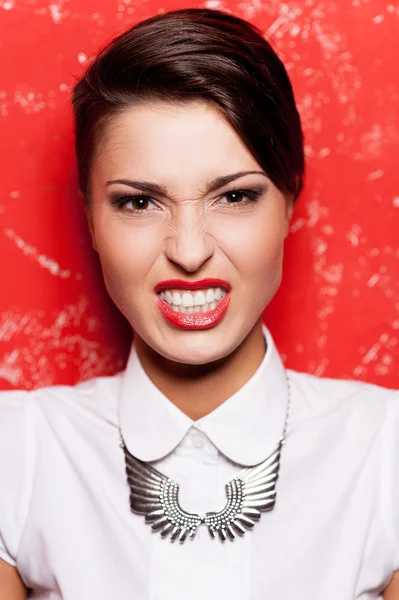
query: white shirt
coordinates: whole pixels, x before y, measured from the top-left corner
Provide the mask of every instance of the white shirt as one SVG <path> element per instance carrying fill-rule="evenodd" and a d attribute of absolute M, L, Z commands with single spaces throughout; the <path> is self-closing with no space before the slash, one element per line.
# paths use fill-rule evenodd
<path fill-rule="evenodd" d="M 282 449 L 275 507 L 263 513 L 253 530 L 231 542 L 211 538 L 205 525 L 200 526 L 195 537 L 180 544 L 151 531 L 143 516 L 131 512 L 118 423 L 130 452 L 178 482 L 180 505 L 190 512 L 218 511 L 226 504 L 225 484 L 244 467 L 261 462 L 275 449 L 282 432 L 287 404 L 287 385 L 283 365 L 268 328 L 263 327 L 268 347 L 260 368 L 240 390 L 210 414 L 194 423 L 165 397 L 148 379 L 132 346 L 126 370 L 112 377 L 98 377 L 75 386 L 55 386 L 32 391 L 0 392 L 0 557 L 17 567 L 26 585 L 33 588 L 32 598 L 51 600 L 222 600 L 346 600 L 379 598 L 395 570 L 399 570 L 399 392 L 361 382 L 329 379 L 289 370 L 291 399 L 286 440 Z"/>

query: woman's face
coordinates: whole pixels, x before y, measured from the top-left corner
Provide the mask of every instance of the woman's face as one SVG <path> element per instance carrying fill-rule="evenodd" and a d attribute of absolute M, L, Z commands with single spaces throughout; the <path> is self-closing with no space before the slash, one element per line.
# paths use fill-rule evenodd
<path fill-rule="evenodd" d="M 279 287 L 282 271 L 283 246 L 292 212 L 292 201 L 286 198 L 267 177 L 234 130 L 220 112 L 205 102 L 195 101 L 180 106 L 159 102 L 150 102 L 129 108 L 112 118 L 93 160 L 91 183 L 92 198 L 88 216 L 94 247 L 99 255 L 106 287 L 113 301 L 128 320 L 138 336 L 156 352 L 168 359 L 187 364 L 202 364 L 221 359 L 235 350 L 249 334 Z"/>

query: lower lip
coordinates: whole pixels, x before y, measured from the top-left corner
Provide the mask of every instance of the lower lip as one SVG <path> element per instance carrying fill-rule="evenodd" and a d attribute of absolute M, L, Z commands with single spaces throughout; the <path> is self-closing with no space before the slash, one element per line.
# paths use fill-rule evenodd
<path fill-rule="evenodd" d="M 214 310 L 210 311 L 207 313 L 177 313 L 165 302 L 159 297 L 158 306 L 165 319 L 173 325 L 182 329 L 207 329 L 215 326 L 222 320 L 226 313 L 230 302 L 230 294 L 228 294 L 223 298 L 222 298 Z"/>

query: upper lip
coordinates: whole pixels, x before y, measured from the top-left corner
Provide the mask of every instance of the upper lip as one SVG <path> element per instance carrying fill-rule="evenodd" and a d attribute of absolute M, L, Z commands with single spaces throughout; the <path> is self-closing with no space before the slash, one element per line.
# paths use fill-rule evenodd
<path fill-rule="evenodd" d="M 157 284 L 154 289 L 156 293 L 160 292 L 166 289 L 180 289 L 195 290 L 204 288 L 215 287 L 219 287 L 223 288 L 227 291 L 231 291 L 231 285 L 226 281 L 220 279 L 214 278 L 204 278 L 204 279 L 193 281 L 187 281 L 178 279 L 174 279 L 162 281 Z"/>

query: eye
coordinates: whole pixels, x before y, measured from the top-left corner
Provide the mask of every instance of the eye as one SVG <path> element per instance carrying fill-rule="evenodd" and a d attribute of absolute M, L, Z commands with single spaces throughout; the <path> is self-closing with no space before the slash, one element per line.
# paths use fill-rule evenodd
<path fill-rule="evenodd" d="M 127 212 L 134 212 L 132 213 L 145 212 L 151 210 L 155 207 L 155 205 L 151 198 L 143 194 L 127 194 L 129 195 L 117 196 L 111 199 L 111 203 L 119 210 L 123 210 Z"/>
<path fill-rule="evenodd" d="M 235 189 L 227 192 L 222 196 L 220 197 L 218 202 L 225 205 L 231 205 L 246 204 L 255 203 L 261 194 L 262 192 L 258 190 L 250 189 Z"/>

